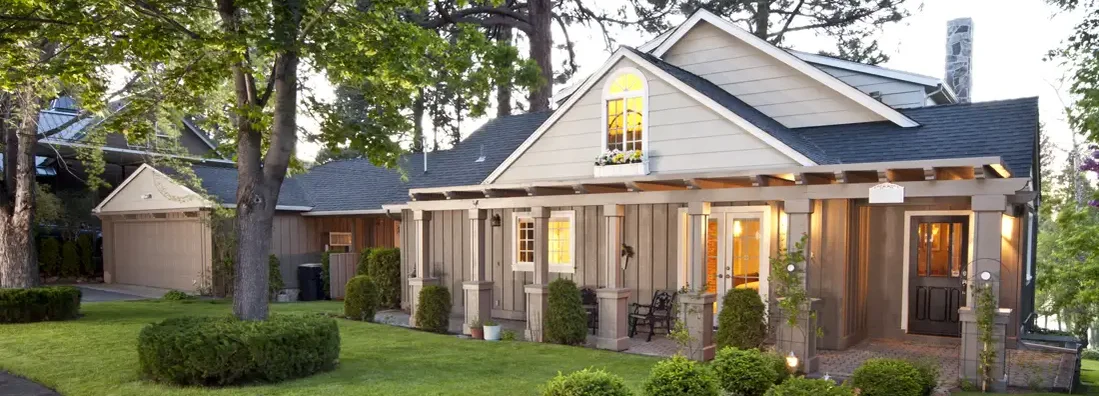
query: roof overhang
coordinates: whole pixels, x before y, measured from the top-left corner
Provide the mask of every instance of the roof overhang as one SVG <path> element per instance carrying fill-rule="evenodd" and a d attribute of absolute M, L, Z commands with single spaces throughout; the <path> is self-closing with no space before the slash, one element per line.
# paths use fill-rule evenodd
<path fill-rule="evenodd" d="M 306 206 L 280 205 L 276 205 L 276 211 L 288 211 L 307 212 L 313 209 L 312 207 Z M 237 205 L 235 204 L 222 204 L 221 207 L 231 209 L 235 209 Z"/>
<path fill-rule="evenodd" d="M 312 211 L 301 214 L 304 216 L 314 217 L 329 216 L 343 216 L 366 215 L 383 215 L 389 212 L 385 209 L 365 209 L 363 210 L 346 210 L 324 211 Z"/>
<path fill-rule="evenodd" d="M 83 143 L 66 141 L 46 138 L 39 141 L 40 145 L 48 146 L 48 148 L 40 148 L 37 155 L 49 156 L 53 155 L 63 157 L 75 155 L 75 149 L 82 148 L 92 148 L 102 150 L 106 161 L 113 164 L 130 164 L 145 163 L 151 157 L 174 158 L 200 163 L 213 163 L 227 165 L 235 165 L 233 161 L 229 160 L 158 153 L 140 150 L 88 145 Z"/>
<path fill-rule="evenodd" d="M 918 74 L 855 62 L 822 55 L 793 50 L 787 50 L 793 55 L 807 62 L 814 64 L 829 66 L 842 69 L 913 83 L 934 88 L 942 84 L 942 80 L 937 78 Z"/>
<path fill-rule="evenodd" d="M 98 215 L 103 213 L 103 208 L 110 202 L 134 180 L 136 180 L 143 172 L 152 172 L 169 180 L 173 180 L 169 176 L 147 164 L 142 164 L 139 168 L 128 177 L 120 184 L 92 210 L 92 213 Z M 196 210 L 213 207 L 215 204 L 204 198 L 202 198 L 199 206 L 184 208 L 176 208 L 154 209 L 146 210 L 143 212 L 170 211 L 178 211 L 182 209 L 189 210 Z M 186 192 L 195 196 L 202 197 L 200 195 L 183 185 L 173 181 L 176 184 Z M 143 211 L 113 211 L 106 214 L 123 213 L 134 213 Z"/>

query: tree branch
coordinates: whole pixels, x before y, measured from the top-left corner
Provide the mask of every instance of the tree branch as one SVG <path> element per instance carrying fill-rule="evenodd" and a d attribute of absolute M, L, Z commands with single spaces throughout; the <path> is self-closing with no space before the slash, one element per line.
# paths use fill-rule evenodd
<path fill-rule="evenodd" d="M 797 4 L 785 22 L 782 29 L 781 28 L 775 37 L 774 43 L 781 43 L 793 20 L 795 19 L 806 0 L 799 0 Z"/>
<path fill-rule="evenodd" d="M 20 16 L 4 14 L 0 14 L 0 20 L 5 20 L 19 22 L 31 22 L 40 23 L 55 24 L 71 26 L 73 23 L 57 20 L 27 16 Z"/>
<path fill-rule="evenodd" d="M 569 56 L 568 64 L 568 69 L 563 74 L 566 78 L 574 73 L 578 68 L 576 64 L 576 55 L 573 41 L 572 41 L 565 23 L 558 14 L 553 14 L 552 17 L 559 25 L 559 26 L 564 33 L 565 39 L 565 48 Z"/>
<path fill-rule="evenodd" d="M 436 1 L 435 5 L 436 11 L 440 14 L 439 18 L 420 22 L 420 26 L 429 29 L 436 29 L 449 24 L 468 23 L 486 27 L 497 26 L 506 26 L 518 29 L 529 35 L 533 30 L 528 17 L 524 14 L 505 7 L 493 7 L 479 6 L 466 8 L 449 13 L 440 2 Z"/>
<path fill-rule="evenodd" d="M 199 34 L 192 31 L 177 21 L 171 18 L 154 6 L 142 0 L 131 0 L 135 4 L 142 9 L 149 11 L 144 13 L 162 20 L 168 23 L 178 30 L 186 34 L 193 39 L 199 39 L 203 38 Z"/>

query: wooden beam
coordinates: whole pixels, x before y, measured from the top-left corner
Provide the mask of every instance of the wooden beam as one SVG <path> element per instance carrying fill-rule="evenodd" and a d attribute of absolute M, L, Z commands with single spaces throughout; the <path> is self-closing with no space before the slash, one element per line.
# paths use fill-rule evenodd
<path fill-rule="evenodd" d="M 585 191 L 589 194 L 617 193 L 626 192 L 628 191 L 624 185 L 620 187 L 611 185 L 603 184 L 583 184 L 582 186 Z"/>
<path fill-rule="evenodd" d="M 632 191 L 657 191 L 680 190 L 688 189 L 687 185 L 680 185 L 672 184 L 675 182 L 650 182 L 632 181 L 625 183 L 628 189 Z"/>
<path fill-rule="evenodd" d="M 924 176 L 924 180 L 936 180 L 938 177 L 936 168 L 929 167 L 923 169 Z"/>

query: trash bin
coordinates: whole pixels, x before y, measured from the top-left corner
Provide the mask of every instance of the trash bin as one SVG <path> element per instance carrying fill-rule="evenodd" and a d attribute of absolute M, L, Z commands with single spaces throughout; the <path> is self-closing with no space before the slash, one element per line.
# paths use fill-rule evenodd
<path fill-rule="evenodd" d="M 317 263 L 303 264 L 298 266 L 297 273 L 300 291 L 299 301 L 315 301 L 324 299 L 324 290 L 321 264 Z"/>

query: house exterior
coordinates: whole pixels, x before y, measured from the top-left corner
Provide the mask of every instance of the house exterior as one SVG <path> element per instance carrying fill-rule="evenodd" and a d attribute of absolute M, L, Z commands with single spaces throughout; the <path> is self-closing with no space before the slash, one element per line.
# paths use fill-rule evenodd
<path fill-rule="evenodd" d="M 563 277 L 597 290 L 599 304 L 598 348 L 625 350 L 627 309 L 631 303 L 649 304 L 656 290 L 678 290 L 681 316 L 697 341 L 691 357 L 705 361 L 713 357 L 713 324 L 725 292 L 737 288 L 756 290 L 776 311 L 770 261 L 805 237 L 805 261 L 784 269 L 797 273 L 813 300 L 801 310 L 814 312 L 823 337 L 811 335 L 812 324 L 791 327 L 778 322 L 777 349 L 797 355 L 805 372 L 816 370 L 816 349 L 844 349 L 866 339 L 957 340 L 962 344 L 963 377 L 977 378 L 974 290 L 991 290 L 996 303 L 997 349 L 1015 346 L 1020 320 L 1033 308 L 1033 252 L 1039 184 L 1037 155 L 1038 117 L 1036 97 L 973 104 L 937 79 L 777 48 L 706 11 L 699 11 L 678 27 L 640 48 L 620 48 L 590 78 L 559 95 L 559 108 L 538 125 L 515 126 L 513 135 L 530 136 L 484 178 L 467 184 L 411 188 L 407 202 L 384 206 L 402 212 L 401 246 L 408 285 L 404 299 L 414 313 L 420 288 L 440 283 L 452 292 L 454 310 L 465 314 L 466 323 L 488 317 L 527 320 L 529 338 L 539 341 L 548 282 Z M 636 253 L 627 263 L 621 254 L 624 244 Z M 992 377 L 1004 377 L 1003 353 Z"/>

